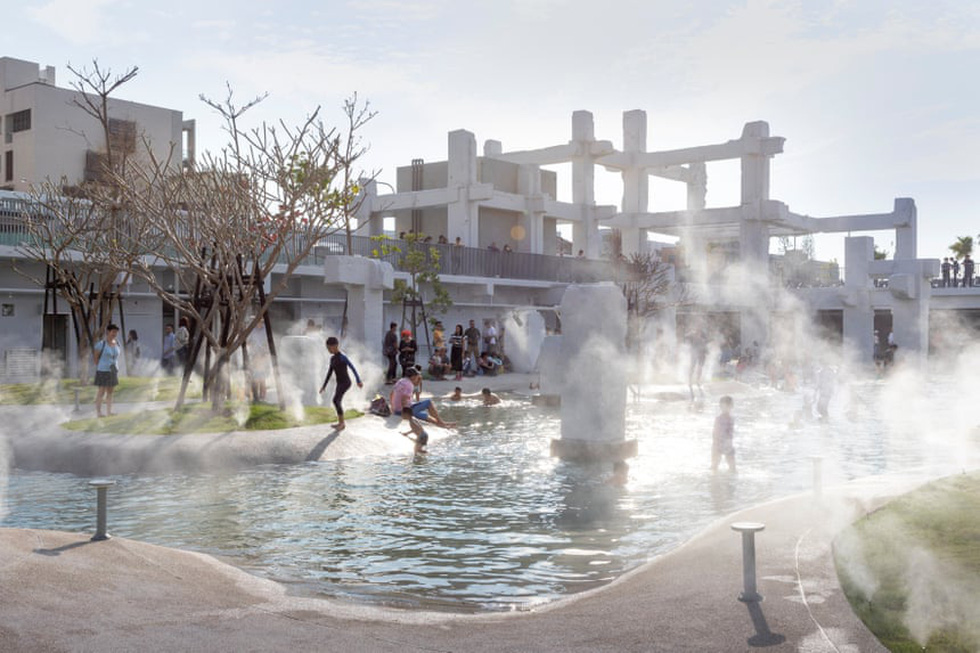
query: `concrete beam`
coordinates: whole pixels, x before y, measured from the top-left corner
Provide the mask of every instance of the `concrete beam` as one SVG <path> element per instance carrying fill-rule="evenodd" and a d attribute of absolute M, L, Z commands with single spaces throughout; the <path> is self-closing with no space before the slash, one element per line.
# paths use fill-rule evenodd
<path fill-rule="evenodd" d="M 573 142 L 563 145 L 554 146 L 532 150 L 519 151 L 487 155 L 495 159 L 518 164 L 551 165 L 569 162 L 576 158 L 585 157 L 601 157 L 614 153 L 615 149 L 610 141 L 603 140 L 589 143 Z"/>
<path fill-rule="evenodd" d="M 782 152 L 785 139 L 781 137 L 758 138 L 754 137 L 745 137 L 721 144 L 709 145 L 682 149 L 628 154 L 624 153 L 616 153 L 601 158 L 596 162 L 606 167 L 620 169 L 636 165 L 647 169 L 677 166 L 697 162 L 717 161 L 741 158 L 746 155 L 773 155 Z"/>

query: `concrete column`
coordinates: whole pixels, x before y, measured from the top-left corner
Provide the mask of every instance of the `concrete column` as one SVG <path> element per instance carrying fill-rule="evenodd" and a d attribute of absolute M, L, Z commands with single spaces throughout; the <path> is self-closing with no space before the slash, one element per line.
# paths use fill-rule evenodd
<path fill-rule="evenodd" d="M 375 208 L 378 204 L 377 196 L 378 192 L 376 180 L 362 177 L 359 181 L 360 189 L 357 201 L 357 208 L 355 213 L 358 227 L 367 224 L 367 236 L 378 236 L 384 233 L 383 215 L 374 215 Z"/>
<path fill-rule="evenodd" d="M 894 260 L 911 260 L 917 258 L 917 210 L 914 200 L 909 198 L 896 198 L 894 204 L 894 211 L 897 216 L 903 216 L 907 219 L 905 226 L 896 227 L 896 247 Z"/>
<path fill-rule="evenodd" d="M 544 218 L 545 214 L 543 194 L 541 188 L 541 182 L 540 167 L 536 165 L 521 165 L 519 169 L 518 192 L 525 197 L 526 208 L 520 219 L 518 227 L 521 233 L 515 235 L 515 240 L 518 240 L 518 250 L 539 254 L 544 253 Z"/>
<path fill-rule="evenodd" d="M 634 165 L 622 170 L 623 187 L 622 212 L 627 214 L 647 212 L 649 200 L 649 177 L 644 169 Z M 647 126 L 646 113 L 640 109 L 623 113 L 623 146 L 625 154 L 637 154 L 646 152 L 647 142 Z M 637 226 L 619 227 L 622 234 L 622 253 L 627 256 L 639 252 L 641 245 L 641 231 Z"/>
<path fill-rule="evenodd" d="M 874 315 L 870 300 L 871 285 L 869 273 L 870 264 L 873 260 L 874 241 L 872 237 L 846 237 L 845 242 L 845 285 L 842 300 L 844 305 L 843 316 L 843 335 L 845 343 L 856 349 L 860 361 L 871 363 L 873 359 L 874 344 L 873 339 L 873 323 Z"/>
<path fill-rule="evenodd" d="M 479 205 L 469 201 L 468 190 L 477 180 L 476 141 L 474 134 L 465 130 L 456 130 L 448 134 L 448 189 L 458 189 L 458 194 L 455 200 L 450 202 L 447 207 L 447 234 L 460 234 L 465 246 L 479 247 Z"/>
<path fill-rule="evenodd" d="M 762 153 L 742 155 L 741 160 L 741 204 L 745 213 L 740 225 L 740 258 L 745 276 L 743 287 L 752 289 L 751 307 L 742 311 L 742 346 L 756 340 L 761 343 L 768 342 L 768 323 L 771 295 L 769 281 L 769 235 L 768 226 L 763 220 L 763 203 L 769 199 L 770 157 Z M 769 125 L 763 121 L 744 124 L 742 138 L 769 138 Z"/>
<path fill-rule="evenodd" d="M 636 453 L 636 440 L 625 440 L 626 376 L 615 365 L 596 365 L 597 360 L 619 360 L 623 359 L 626 331 L 626 300 L 617 286 L 608 283 L 569 286 L 561 303 L 562 329 L 560 358 L 566 370 L 561 381 L 561 439 L 552 441 L 552 454 L 563 458 L 581 460 L 622 460 Z M 542 378 L 547 376 L 542 369 Z"/>
<path fill-rule="evenodd" d="M 339 283 L 344 285 L 348 294 L 348 319 L 347 340 L 359 341 L 369 347 L 374 346 L 386 329 L 383 310 L 383 290 L 393 288 L 393 269 L 391 264 L 367 258 L 346 256 L 328 256 L 324 266 L 324 283 Z"/>
<path fill-rule="evenodd" d="M 769 199 L 770 185 L 770 156 L 762 153 L 756 154 L 746 154 L 741 157 L 741 198 L 743 206 L 747 204 Z M 767 138 L 770 136 L 768 123 L 761 121 L 744 124 L 742 138 Z"/>
<path fill-rule="evenodd" d="M 903 362 L 922 365 L 926 362 L 929 340 L 929 315 L 931 299 L 931 279 L 939 274 L 939 260 L 896 261 L 896 267 L 900 271 L 889 278 L 889 289 L 895 300 L 892 307 L 893 325 L 893 335 L 898 348 L 897 354 Z"/>
<path fill-rule="evenodd" d="M 745 305 L 741 311 L 741 343 L 744 348 L 754 341 L 765 344 L 769 339 L 769 317 L 772 303 L 769 283 L 768 254 L 768 226 L 760 221 L 743 220 L 740 224 L 740 275 L 735 275 L 732 279 L 742 291 Z"/>
<path fill-rule="evenodd" d="M 583 207 L 582 220 L 573 224 L 573 257 L 581 248 L 589 258 L 598 257 L 599 251 L 597 221 L 595 215 L 594 178 L 595 164 L 590 154 L 591 144 L 595 142 L 593 114 L 589 111 L 573 111 L 572 120 L 572 142 L 578 145 L 578 155 L 572 159 L 572 202 Z"/>
<path fill-rule="evenodd" d="M 687 184 L 687 210 L 700 210 L 706 207 L 707 178 L 706 165 L 704 162 L 695 162 L 688 165 L 691 175 L 691 179 Z"/>

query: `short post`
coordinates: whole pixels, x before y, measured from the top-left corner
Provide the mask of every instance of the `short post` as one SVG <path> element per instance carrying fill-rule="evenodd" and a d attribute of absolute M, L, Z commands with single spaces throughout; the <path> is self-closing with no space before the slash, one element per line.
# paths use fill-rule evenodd
<path fill-rule="evenodd" d="M 81 413 L 80 404 L 80 389 L 76 387 L 74 390 L 74 413 Z"/>
<path fill-rule="evenodd" d="M 815 455 L 810 456 L 813 467 L 813 492 L 816 497 L 820 497 L 822 494 L 822 466 L 823 456 Z"/>
<path fill-rule="evenodd" d="M 755 533 L 764 529 L 764 524 L 755 522 L 738 522 L 731 524 L 732 531 L 741 532 L 742 538 L 743 568 L 743 592 L 737 597 L 740 602 L 756 602 L 764 600 L 762 595 L 757 592 L 756 583 L 755 541 L 754 539 Z"/>
<path fill-rule="evenodd" d="M 106 516 L 107 510 L 107 489 L 117 483 L 111 480 L 94 480 L 89 482 L 89 486 L 97 488 L 97 527 L 95 535 L 91 539 L 91 541 L 100 541 L 109 539 L 110 537 L 107 533 L 107 520 Z"/>

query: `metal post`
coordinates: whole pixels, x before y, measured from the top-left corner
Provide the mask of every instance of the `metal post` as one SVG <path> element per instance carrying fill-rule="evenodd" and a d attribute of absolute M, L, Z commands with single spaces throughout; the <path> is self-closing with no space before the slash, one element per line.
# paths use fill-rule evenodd
<path fill-rule="evenodd" d="M 74 413 L 81 413 L 80 404 L 80 392 L 79 388 L 74 388 Z"/>
<path fill-rule="evenodd" d="M 756 602 L 764 600 L 762 595 L 757 592 L 756 583 L 755 545 L 754 540 L 755 533 L 764 529 L 764 524 L 755 522 L 738 522 L 731 524 L 732 531 L 741 532 L 742 538 L 743 568 L 743 592 L 737 597 L 740 602 Z"/>
<path fill-rule="evenodd" d="M 107 533 L 107 520 L 106 516 L 107 510 L 107 489 L 117 483 L 111 480 L 94 480 L 89 482 L 89 486 L 97 488 L 97 527 L 95 535 L 90 539 L 93 541 L 100 541 L 109 539 L 110 537 Z"/>
<path fill-rule="evenodd" d="M 813 489 L 815 497 L 820 497 L 822 494 L 822 466 L 823 456 L 815 455 L 810 456 L 813 466 Z"/>

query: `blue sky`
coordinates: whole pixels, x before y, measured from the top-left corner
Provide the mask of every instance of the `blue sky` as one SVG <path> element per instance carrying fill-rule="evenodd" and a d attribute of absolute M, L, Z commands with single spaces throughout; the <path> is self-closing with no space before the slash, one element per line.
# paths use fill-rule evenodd
<path fill-rule="evenodd" d="M 622 112 L 635 109 L 647 111 L 649 151 L 736 139 L 745 121 L 768 120 L 772 133 L 786 138 L 785 153 L 774 159 L 771 194 L 797 212 L 817 216 L 889 211 L 895 197 L 915 197 L 919 210 L 919 256 L 942 257 L 955 236 L 980 234 L 980 1 L 839 0 L 803 2 L 697 0 L 689 4 L 668 0 L 490 0 L 228 1 L 46 0 L 20 2 L 6 9 L 3 54 L 58 67 L 59 86 L 70 80 L 65 64 L 83 65 L 95 58 L 116 71 L 137 64 L 141 72 L 120 96 L 177 109 L 198 120 L 199 146 L 219 145 L 218 122 L 197 96 L 222 97 L 227 81 L 243 101 L 265 91 L 271 94 L 253 113 L 253 120 L 298 120 L 319 105 L 330 122 L 338 120 L 343 99 L 356 91 L 379 114 L 362 134 L 372 149 L 365 163 L 387 181 L 413 158 L 445 159 L 447 131 L 464 128 L 475 133 L 477 140 L 500 139 L 506 149 L 530 149 L 568 141 L 572 111 L 583 109 L 594 113 L 597 137 L 621 145 Z M 737 203 L 737 163 L 709 166 L 709 207 Z M 681 208 L 684 192 L 667 181 L 653 185 L 652 210 Z M 602 174 L 599 203 L 618 203 L 621 190 L 613 177 Z M 839 237 L 818 240 L 817 256 L 842 258 Z M 880 246 L 892 250 L 891 237 L 881 236 Z"/>

